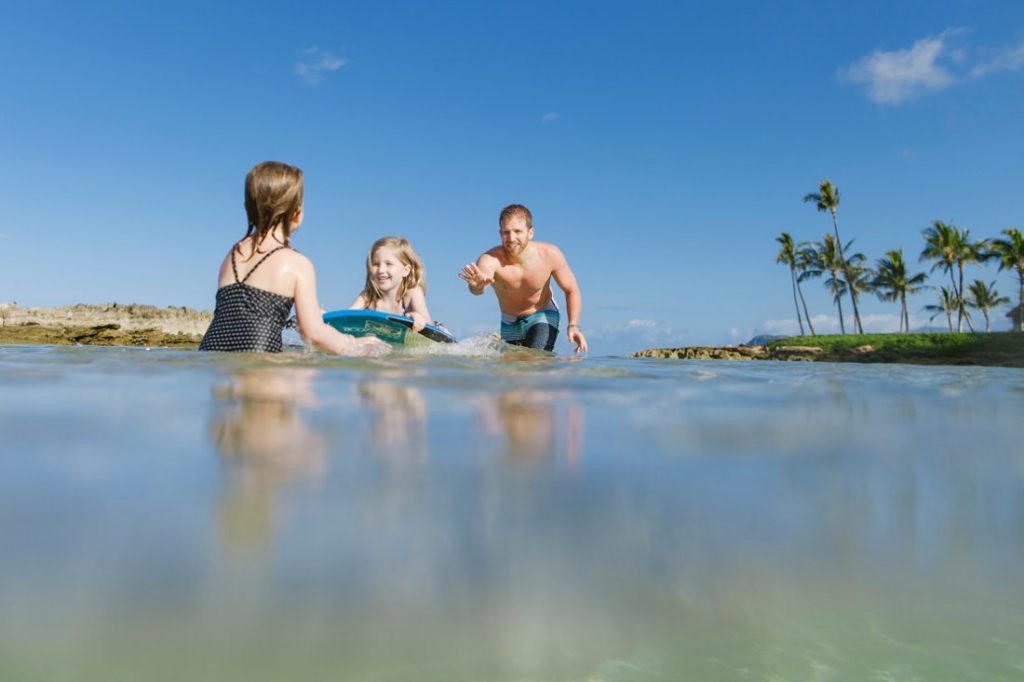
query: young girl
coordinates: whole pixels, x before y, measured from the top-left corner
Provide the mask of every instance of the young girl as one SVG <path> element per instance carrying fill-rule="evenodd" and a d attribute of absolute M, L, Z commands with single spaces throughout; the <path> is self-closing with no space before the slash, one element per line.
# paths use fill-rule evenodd
<path fill-rule="evenodd" d="M 290 247 L 290 238 L 303 221 L 303 174 L 299 168 L 273 161 L 257 164 L 245 178 L 245 207 L 248 219 L 248 228 L 245 237 L 233 246 L 221 265 L 214 317 L 200 345 L 200 350 L 219 351 L 278 352 L 282 349 L 282 331 L 294 303 L 298 328 L 305 340 L 325 351 L 350 355 L 375 355 L 386 351 L 387 345 L 373 337 L 356 338 L 341 333 L 324 323 L 316 292 L 315 272 L 311 261 Z"/>
<path fill-rule="evenodd" d="M 370 249 L 367 260 L 367 275 L 364 289 L 350 306 L 350 309 L 366 309 L 408 316 L 413 320 L 413 330 L 420 331 L 431 319 L 425 300 L 425 275 L 422 263 L 408 241 L 401 237 L 385 237 L 376 241 Z"/>

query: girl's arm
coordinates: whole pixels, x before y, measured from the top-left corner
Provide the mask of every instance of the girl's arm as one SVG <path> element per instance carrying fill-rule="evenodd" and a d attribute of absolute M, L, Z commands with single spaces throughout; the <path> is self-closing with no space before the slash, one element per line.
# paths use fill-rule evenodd
<path fill-rule="evenodd" d="M 405 307 L 405 314 L 413 320 L 413 330 L 418 332 L 423 329 L 425 325 L 431 322 L 431 318 L 425 300 L 425 294 L 423 290 L 419 285 L 407 292 Z"/>
<path fill-rule="evenodd" d="M 361 292 L 353 302 L 348 308 L 352 310 L 359 310 L 366 309 L 367 303 L 365 292 Z"/>
<path fill-rule="evenodd" d="M 295 280 L 294 300 L 299 331 L 305 340 L 322 350 L 343 355 L 371 356 L 382 354 L 388 350 L 387 344 L 372 336 L 358 338 L 343 334 L 324 322 L 320 306 L 317 299 L 315 272 L 311 261 L 300 254 L 296 254 L 293 264 Z"/>

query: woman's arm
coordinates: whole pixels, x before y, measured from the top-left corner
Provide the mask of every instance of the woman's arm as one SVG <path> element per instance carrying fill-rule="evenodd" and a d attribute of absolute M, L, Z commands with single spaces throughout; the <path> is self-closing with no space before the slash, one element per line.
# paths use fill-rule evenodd
<path fill-rule="evenodd" d="M 367 308 L 367 300 L 365 294 L 365 292 L 361 292 L 353 302 L 348 308 L 352 310 L 361 310 Z"/>
<path fill-rule="evenodd" d="M 293 265 L 295 279 L 294 300 L 299 331 L 305 340 L 323 350 L 337 354 L 358 356 L 379 355 L 389 350 L 387 344 L 372 336 L 357 338 L 340 332 L 324 322 L 320 306 L 317 298 L 315 272 L 311 261 L 300 254 L 296 254 Z"/>

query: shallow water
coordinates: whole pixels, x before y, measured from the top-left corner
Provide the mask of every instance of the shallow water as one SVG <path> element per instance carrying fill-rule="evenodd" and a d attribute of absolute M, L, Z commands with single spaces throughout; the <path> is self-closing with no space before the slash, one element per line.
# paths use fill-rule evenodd
<path fill-rule="evenodd" d="M 1024 680 L 1024 369 L 507 357 L 468 342 L 441 355 L 401 355 L 370 362 L 305 355 L 246 357 L 163 350 L 0 346 L 0 680 Z"/>

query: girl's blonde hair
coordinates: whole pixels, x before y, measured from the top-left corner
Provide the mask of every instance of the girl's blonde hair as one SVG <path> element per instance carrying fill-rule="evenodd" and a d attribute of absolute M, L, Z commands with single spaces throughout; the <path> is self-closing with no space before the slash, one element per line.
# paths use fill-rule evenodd
<path fill-rule="evenodd" d="M 423 264 L 407 239 L 400 237 L 388 236 L 377 240 L 371 247 L 368 253 L 366 264 L 367 271 L 364 292 L 368 307 L 384 297 L 372 277 L 372 261 L 374 253 L 381 248 L 391 248 L 397 253 L 400 261 L 410 268 L 410 272 L 399 285 L 397 299 L 402 301 L 408 291 L 418 286 L 426 293 L 425 270 Z"/>
<path fill-rule="evenodd" d="M 291 220 L 303 205 L 303 174 L 300 168 L 272 160 L 255 165 L 247 175 L 245 181 L 245 207 L 248 225 L 245 237 L 253 240 L 253 255 L 257 245 L 279 224 L 283 226 L 285 246 L 289 245 L 292 228 Z"/>

